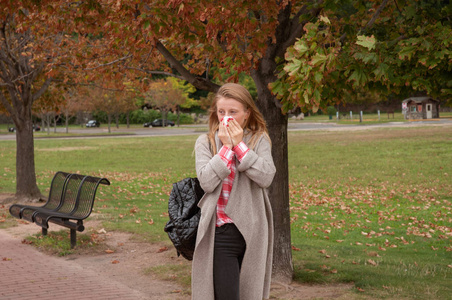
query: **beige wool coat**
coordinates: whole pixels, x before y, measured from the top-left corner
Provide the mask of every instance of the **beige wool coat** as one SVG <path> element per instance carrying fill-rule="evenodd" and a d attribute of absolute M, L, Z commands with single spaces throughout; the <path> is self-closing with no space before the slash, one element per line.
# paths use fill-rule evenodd
<path fill-rule="evenodd" d="M 271 184 L 276 171 L 271 154 L 271 145 L 267 138 L 262 136 L 258 141 L 254 149 L 249 151 L 241 162 L 237 162 L 237 171 L 225 212 L 233 221 L 243 236 L 246 242 L 246 250 L 242 264 L 240 279 L 240 300 L 260 300 L 269 298 L 273 252 L 273 225 L 272 212 L 268 196 L 267 189 Z M 197 176 L 205 193 L 198 205 L 201 210 L 201 217 L 198 229 L 196 245 L 192 266 L 192 300 L 214 300 L 213 270 L 213 257 L 216 214 L 216 206 L 222 187 L 222 181 L 229 175 L 230 171 L 218 154 L 212 156 L 207 135 L 201 135 L 197 140 L 195 146 Z M 217 135 L 216 144 L 218 150 L 223 146 Z M 250 136 L 245 135 L 244 142 L 248 145 Z"/>

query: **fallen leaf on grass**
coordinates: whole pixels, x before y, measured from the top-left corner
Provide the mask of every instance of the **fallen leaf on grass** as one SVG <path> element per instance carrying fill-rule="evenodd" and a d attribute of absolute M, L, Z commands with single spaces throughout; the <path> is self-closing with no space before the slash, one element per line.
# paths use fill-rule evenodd
<path fill-rule="evenodd" d="M 326 252 L 326 250 L 322 249 L 323 250 L 319 250 L 319 253 L 325 254 Z"/>
<path fill-rule="evenodd" d="M 23 244 L 31 244 L 34 242 L 24 239 L 20 242 Z"/>
<path fill-rule="evenodd" d="M 107 233 L 105 229 L 103 228 L 97 231 L 99 234 L 106 234 Z"/>
<path fill-rule="evenodd" d="M 156 252 L 159 253 L 169 250 L 168 249 L 168 247 L 162 247 Z"/>
<path fill-rule="evenodd" d="M 357 290 L 361 292 L 364 292 L 365 290 L 361 288 L 357 287 Z"/>
<path fill-rule="evenodd" d="M 448 265 L 449 268 L 452 268 L 452 265 Z"/>
<path fill-rule="evenodd" d="M 366 261 L 368 262 L 368 263 L 374 266 L 377 266 L 377 263 L 371 259 L 370 259 Z"/>
<path fill-rule="evenodd" d="M 292 250 L 296 251 L 300 251 L 301 249 L 296 247 L 292 245 L 291 248 L 292 246 Z"/>

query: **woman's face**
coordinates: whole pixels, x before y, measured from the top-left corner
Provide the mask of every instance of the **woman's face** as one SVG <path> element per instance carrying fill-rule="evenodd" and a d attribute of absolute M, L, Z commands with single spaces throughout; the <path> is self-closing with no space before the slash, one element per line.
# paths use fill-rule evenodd
<path fill-rule="evenodd" d="M 243 129 L 245 125 L 246 120 L 249 116 L 249 111 L 245 109 L 244 105 L 240 102 L 234 99 L 221 97 L 217 101 L 217 114 L 219 123 L 225 116 L 230 116 L 234 118 L 238 122 Z"/>

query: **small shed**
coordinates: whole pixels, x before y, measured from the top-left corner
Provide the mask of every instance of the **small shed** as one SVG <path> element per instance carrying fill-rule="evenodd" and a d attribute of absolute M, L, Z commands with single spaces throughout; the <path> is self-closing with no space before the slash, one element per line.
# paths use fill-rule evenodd
<path fill-rule="evenodd" d="M 439 101 L 430 97 L 426 96 L 427 97 L 411 97 L 406 99 L 402 101 L 402 110 L 405 116 L 405 119 L 426 119 L 439 118 Z"/>

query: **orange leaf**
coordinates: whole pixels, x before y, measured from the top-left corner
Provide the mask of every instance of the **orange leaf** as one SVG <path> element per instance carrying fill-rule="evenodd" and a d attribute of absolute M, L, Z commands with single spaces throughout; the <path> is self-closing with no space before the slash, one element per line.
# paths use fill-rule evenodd
<path fill-rule="evenodd" d="M 114 260 L 110 263 L 114 264 L 118 264 L 120 262 L 118 260 Z"/>
<path fill-rule="evenodd" d="M 300 251 L 301 249 L 296 247 L 292 245 L 292 250 L 296 251 Z"/>
<path fill-rule="evenodd" d="M 108 249 L 104 251 L 107 252 L 105 253 L 111 254 L 115 252 L 116 251 Z"/>
<path fill-rule="evenodd" d="M 368 262 L 368 263 L 374 266 L 377 266 L 377 263 L 371 259 L 370 259 L 366 261 Z"/>
<path fill-rule="evenodd" d="M 169 250 L 168 249 L 168 247 L 162 247 L 156 252 L 159 253 Z"/>

